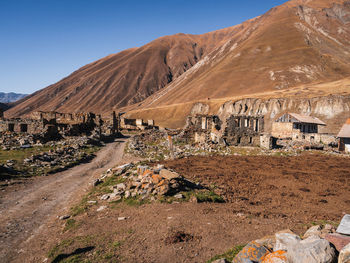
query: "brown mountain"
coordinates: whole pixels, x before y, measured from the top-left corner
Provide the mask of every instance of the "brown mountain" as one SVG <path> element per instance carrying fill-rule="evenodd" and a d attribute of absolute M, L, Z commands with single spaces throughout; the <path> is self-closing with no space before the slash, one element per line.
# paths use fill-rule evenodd
<path fill-rule="evenodd" d="M 350 1 L 340 0 L 292 0 L 280 6 L 273 8 L 266 14 L 233 27 L 201 35 L 190 35 L 180 34 L 160 38 L 140 48 L 131 49 L 107 57 L 85 66 L 59 82 L 29 96 L 7 112 L 9 116 L 26 114 L 33 110 L 86 111 L 105 112 L 122 107 L 135 110 L 128 115 L 136 117 L 153 118 L 160 122 L 170 118 L 183 119 L 195 102 L 210 100 L 215 109 L 226 100 L 248 96 L 283 96 L 293 94 L 291 90 L 307 85 L 315 85 L 344 79 L 350 75 Z"/>
<path fill-rule="evenodd" d="M 142 47 L 129 49 L 106 57 L 85 66 L 58 82 L 31 95 L 16 103 L 16 107 L 7 112 L 8 116 L 17 116 L 24 115 L 36 110 L 52 110 L 64 112 L 85 111 L 101 112 L 130 105 L 141 101 L 167 85 L 194 65 L 206 55 L 232 37 L 237 30 L 233 27 L 201 35 L 178 34 L 159 38 Z"/>

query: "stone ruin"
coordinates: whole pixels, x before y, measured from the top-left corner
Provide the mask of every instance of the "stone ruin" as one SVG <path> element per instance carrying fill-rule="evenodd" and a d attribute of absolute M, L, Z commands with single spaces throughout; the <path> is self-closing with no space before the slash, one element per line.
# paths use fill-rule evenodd
<path fill-rule="evenodd" d="M 186 125 L 183 132 L 185 136 L 194 138 L 195 142 L 200 143 L 212 142 L 217 143 L 222 143 L 229 146 L 260 146 L 264 129 L 264 116 L 234 115 L 229 116 L 223 123 L 217 115 L 210 115 L 198 114 L 187 116 Z M 265 144 L 269 147 L 270 142 L 268 138 L 263 137 L 264 140 L 268 140 Z"/>
<path fill-rule="evenodd" d="M 65 136 L 72 136 L 89 135 L 95 132 L 97 134 L 101 137 L 101 134 L 111 135 L 116 134 L 119 130 L 119 122 L 114 112 L 112 114 L 112 118 L 104 121 L 101 116 L 90 112 L 88 113 L 66 113 L 37 111 L 33 113 L 30 118 L 12 118 L 8 119 L 4 118 L 0 118 L 0 132 L 37 134 L 43 134 L 46 139 L 57 139 L 64 135 Z"/>
<path fill-rule="evenodd" d="M 155 126 L 154 121 L 155 120 L 148 120 L 146 121 L 142 119 L 130 119 L 122 117 L 120 117 L 119 121 L 119 125 L 120 129 L 129 130 L 138 130 L 155 129 L 159 129 L 159 127 Z"/>
<path fill-rule="evenodd" d="M 231 115 L 226 121 L 225 129 L 224 129 L 222 138 L 228 146 L 229 145 L 254 146 L 260 146 L 260 135 L 264 130 L 264 117 L 262 116 L 233 115 Z"/>
<path fill-rule="evenodd" d="M 113 111 L 110 118 L 102 119 L 101 115 L 98 115 L 90 112 L 86 113 L 62 113 L 53 111 L 47 112 L 41 111 L 33 112 L 30 118 L 11 118 L 7 119 L 3 117 L 3 112 L 0 110 L 0 132 L 37 134 L 44 134 L 46 138 L 52 139 L 61 137 L 62 136 L 75 136 L 97 134 L 99 137 L 104 136 L 114 136 L 120 133 L 120 130 L 135 130 L 158 129 L 158 127 L 154 125 L 154 120 L 149 120 L 145 121 L 141 119 L 129 119 L 122 117 L 123 113 L 119 113 L 117 114 Z"/>

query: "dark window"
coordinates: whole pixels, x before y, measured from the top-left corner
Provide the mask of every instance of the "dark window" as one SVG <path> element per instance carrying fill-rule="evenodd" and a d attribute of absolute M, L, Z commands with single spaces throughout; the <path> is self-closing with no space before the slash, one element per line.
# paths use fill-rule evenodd
<path fill-rule="evenodd" d="M 237 139 L 237 143 L 240 144 L 241 142 L 241 137 L 238 137 Z"/>
<path fill-rule="evenodd" d="M 13 132 L 14 132 L 14 124 L 13 123 L 9 123 L 8 126 L 8 131 Z"/>
<path fill-rule="evenodd" d="M 20 124 L 20 131 L 23 132 L 27 132 L 28 130 L 28 125 L 26 124 Z"/>
<path fill-rule="evenodd" d="M 252 144 L 252 137 L 249 138 L 249 143 Z"/>

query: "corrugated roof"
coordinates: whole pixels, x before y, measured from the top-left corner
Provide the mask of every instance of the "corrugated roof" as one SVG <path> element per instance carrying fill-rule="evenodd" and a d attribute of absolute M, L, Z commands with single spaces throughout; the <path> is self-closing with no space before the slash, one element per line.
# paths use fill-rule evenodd
<path fill-rule="evenodd" d="M 350 117 L 342 127 L 338 135 L 339 138 L 350 138 Z"/>
<path fill-rule="evenodd" d="M 303 115 L 298 114 L 294 113 L 289 113 L 289 114 L 300 122 L 305 123 L 311 123 L 321 125 L 327 125 L 324 122 L 319 119 L 315 117 Z"/>

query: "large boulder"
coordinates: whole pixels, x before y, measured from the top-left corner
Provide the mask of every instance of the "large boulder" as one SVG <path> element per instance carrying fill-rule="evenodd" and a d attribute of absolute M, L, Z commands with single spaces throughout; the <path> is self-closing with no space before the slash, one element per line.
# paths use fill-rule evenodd
<path fill-rule="evenodd" d="M 270 253 L 270 251 L 264 246 L 254 241 L 253 241 L 249 243 L 236 255 L 237 256 L 233 259 L 232 263 L 249 263 L 262 262 L 262 261 L 266 255 Z"/>
<path fill-rule="evenodd" d="M 170 180 L 175 179 L 180 177 L 180 175 L 178 173 L 170 171 L 166 169 L 161 169 L 159 175 L 160 173 L 160 176 L 168 180 Z"/>
<path fill-rule="evenodd" d="M 293 263 L 333 263 L 336 257 L 335 254 L 335 250 L 331 247 L 329 242 L 327 240 L 319 238 L 313 236 L 304 240 L 291 244 L 287 246 L 287 256 L 288 262 Z"/>
<path fill-rule="evenodd" d="M 314 236 L 320 237 L 322 234 L 321 229 L 322 231 L 322 227 L 320 225 L 316 225 L 311 227 L 305 232 L 305 233 L 303 237 L 305 239 L 309 237 Z"/>
<path fill-rule="evenodd" d="M 344 216 L 341 221 L 336 231 L 336 232 L 341 234 L 350 235 L 350 215 L 348 214 Z"/>
<path fill-rule="evenodd" d="M 325 239 L 334 245 L 337 250 L 340 251 L 348 244 L 350 243 L 350 236 L 343 235 L 336 233 L 332 233 L 334 234 L 330 234 L 326 235 Z"/>
<path fill-rule="evenodd" d="M 301 240 L 299 236 L 293 233 L 277 233 L 275 234 L 276 242 L 273 250 L 275 251 L 282 250 L 288 251 L 288 247 L 289 248 L 295 245 L 299 244 L 299 243 Z"/>
<path fill-rule="evenodd" d="M 350 244 L 347 245 L 341 250 L 339 254 L 338 263 L 350 263 Z"/>
<path fill-rule="evenodd" d="M 267 254 L 264 258 L 263 257 L 262 263 L 288 263 L 287 259 L 287 255 L 285 251 L 279 250 L 272 253 Z"/>

